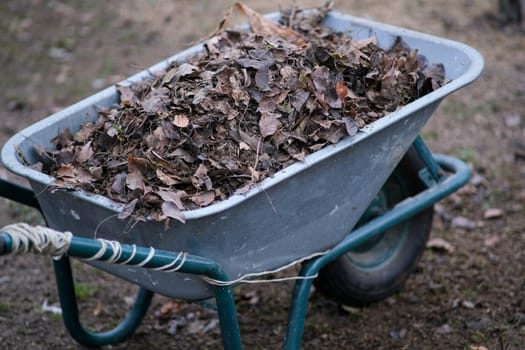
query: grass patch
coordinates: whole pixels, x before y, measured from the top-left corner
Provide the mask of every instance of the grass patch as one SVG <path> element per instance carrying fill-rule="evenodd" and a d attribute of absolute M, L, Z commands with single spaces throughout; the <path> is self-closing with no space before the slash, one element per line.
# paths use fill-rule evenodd
<path fill-rule="evenodd" d="M 98 288 L 96 287 L 81 283 L 77 283 L 76 285 L 75 283 L 75 293 L 79 301 L 85 301 L 92 297 L 98 292 Z"/>
<path fill-rule="evenodd" d="M 454 156 L 468 163 L 475 163 L 478 157 L 477 151 L 472 148 L 465 147 L 465 148 L 456 149 L 451 152 L 453 156 Z"/>

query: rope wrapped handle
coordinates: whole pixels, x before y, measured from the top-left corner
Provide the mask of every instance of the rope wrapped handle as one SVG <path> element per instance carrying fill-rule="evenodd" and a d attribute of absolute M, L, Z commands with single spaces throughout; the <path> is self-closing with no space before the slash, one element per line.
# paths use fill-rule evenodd
<path fill-rule="evenodd" d="M 10 248 L 4 246 L 3 253 L 17 254 L 30 253 L 48 255 L 55 257 L 64 255 L 70 247 L 73 236 L 72 232 L 61 232 L 42 226 L 32 226 L 25 223 L 18 223 L 5 226 L 0 231 L 8 234 L 11 239 L 11 244 Z"/>
<path fill-rule="evenodd" d="M 0 230 L 0 234 L 3 233 L 4 237 L 0 237 L 0 255 L 30 253 L 60 257 L 69 253 L 69 251 L 75 239 L 72 233 L 68 231 L 64 232 L 59 231 L 43 226 L 32 226 L 25 223 L 18 223 L 5 226 Z M 157 271 L 174 272 L 180 269 L 184 264 L 187 258 L 188 253 L 180 252 L 172 257 L 168 263 L 162 264 L 156 264 L 152 261 L 156 254 L 156 250 L 151 246 L 147 254 L 140 254 L 138 249 L 145 250 L 132 244 L 131 249 L 126 250 L 127 254 L 123 254 L 125 250 L 119 242 L 104 239 L 88 240 L 96 243 L 100 246 L 94 253 L 90 255 L 86 252 L 81 252 L 82 254 L 76 257 L 83 259 L 85 261 L 92 261 L 96 260 L 114 264 L 125 264 L 133 266 L 144 267 Z M 8 243 L 5 238 L 6 233 L 8 236 Z"/>
<path fill-rule="evenodd" d="M 311 279 L 316 278 L 318 274 L 311 276 L 293 276 L 281 278 L 260 279 L 260 277 L 282 271 L 305 261 L 328 253 L 328 251 L 317 252 L 274 269 L 258 272 L 248 273 L 233 280 L 227 280 L 226 275 L 220 272 L 220 280 L 206 275 L 205 270 L 218 270 L 211 273 L 215 276 L 217 271 L 223 271 L 216 263 L 208 259 L 190 255 L 186 252 L 173 252 L 158 250 L 152 247 L 147 248 L 134 245 L 123 245 L 117 241 L 102 239 L 89 239 L 76 237 L 70 232 L 62 232 L 42 226 L 32 226 L 25 223 L 19 223 L 6 226 L 0 229 L 0 255 L 7 254 L 33 253 L 60 257 L 64 255 L 70 255 L 86 261 L 100 261 L 112 264 L 122 264 L 147 268 L 155 271 L 174 272 L 179 271 L 194 274 L 209 284 L 219 286 L 230 286 L 240 283 L 267 283 L 301 279 Z M 82 249 L 82 247 L 89 246 L 89 249 Z M 8 235 L 8 243 L 4 237 Z"/>

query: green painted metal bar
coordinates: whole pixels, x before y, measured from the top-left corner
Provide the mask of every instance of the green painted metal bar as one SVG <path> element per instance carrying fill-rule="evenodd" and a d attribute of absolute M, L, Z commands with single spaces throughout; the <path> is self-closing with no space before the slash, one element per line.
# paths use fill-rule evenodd
<path fill-rule="evenodd" d="M 113 344 L 124 341 L 132 334 L 141 323 L 151 303 L 154 293 L 145 289 L 141 288 L 136 297 L 133 307 L 128 313 L 126 317 L 119 325 L 108 331 L 95 333 L 87 330 L 83 327 L 80 321 L 76 295 L 75 293 L 74 282 L 70 262 L 68 257 L 64 256 L 53 261 L 56 280 L 62 312 L 63 321 L 66 328 L 72 337 L 79 343 L 85 346 L 96 347 Z"/>
<path fill-rule="evenodd" d="M 146 290 L 140 290 L 134 306 L 124 321 L 115 328 L 109 331 L 100 333 L 93 333 L 85 330 L 80 324 L 72 274 L 68 258 L 63 257 L 55 262 L 55 271 L 60 298 L 64 313 L 64 324 L 75 340 L 82 344 L 90 346 L 100 346 L 112 344 L 126 339 L 140 323 L 149 305 L 153 293 Z M 235 302 L 231 286 L 215 286 L 215 295 L 217 306 L 224 349 L 233 350 L 242 349 Z M 228 277 L 222 269 L 219 264 L 210 259 L 192 255 L 187 255 L 185 262 L 178 271 L 198 275 L 203 275 L 221 281 L 228 281 Z M 90 258 L 102 249 L 102 241 L 78 237 L 73 237 L 68 253 L 69 256 L 80 258 Z M 122 244 L 120 257 L 113 263 L 122 263 L 134 256 L 127 264 L 131 265 L 140 263 L 146 260 L 150 254 L 152 248 L 138 247 Z M 154 256 L 142 267 L 147 268 L 155 268 L 165 266 L 173 262 L 178 257 L 177 253 L 156 249 Z M 10 253 L 12 242 L 10 235 L 6 233 L 0 233 L 0 255 Z M 113 249 L 109 244 L 104 255 L 98 260 L 103 261 L 109 259 L 114 253 Z"/>
<path fill-rule="evenodd" d="M 41 211 L 41 209 L 33 191 L 27 188 L 0 178 L 0 197 L 4 198 L 32 207 Z"/>
<path fill-rule="evenodd" d="M 309 261 L 303 265 L 299 275 L 305 277 L 313 277 L 325 266 L 339 257 L 373 237 L 391 228 L 418 213 L 454 192 L 468 182 L 470 178 L 470 170 L 464 162 L 452 157 L 440 155 L 433 155 L 437 162 L 442 168 L 454 174 L 449 176 L 440 178 L 440 182 L 433 187 L 400 203 L 388 212 L 353 231 L 327 254 Z M 313 279 L 302 279 L 295 283 L 288 320 L 288 327 L 285 339 L 285 350 L 300 349 L 303 332 L 309 293 Z"/>
<path fill-rule="evenodd" d="M 431 152 L 426 145 L 419 134 L 413 143 L 413 146 L 425 164 L 430 174 L 435 181 L 439 183 L 440 177 L 440 170 L 439 165 L 436 161 Z"/>

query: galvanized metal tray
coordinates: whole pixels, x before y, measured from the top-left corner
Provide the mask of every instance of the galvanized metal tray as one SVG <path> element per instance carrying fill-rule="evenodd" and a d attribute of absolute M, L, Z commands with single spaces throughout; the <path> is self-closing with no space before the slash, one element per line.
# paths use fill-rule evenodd
<path fill-rule="evenodd" d="M 54 179 L 23 164 L 16 151 L 20 150 L 30 163 L 38 160 L 33 146 L 52 147 L 50 140 L 66 127 L 74 132 L 84 123 L 97 119 L 99 107 L 107 107 L 119 101 L 115 87 L 111 87 L 81 101 L 23 130 L 12 137 L 2 149 L 1 160 L 9 170 L 28 179 L 42 208 L 49 226 L 62 231 L 71 231 L 85 238 L 104 238 L 121 242 L 171 251 L 181 251 L 215 260 L 222 266 L 231 279 L 250 273 L 276 268 L 297 259 L 332 247 L 348 235 L 443 98 L 476 79 L 483 69 L 483 60 L 477 51 L 463 44 L 424 34 L 332 12 L 326 18 L 326 24 L 340 31 L 349 31 L 355 40 L 375 36 L 380 47 L 390 47 L 399 35 L 411 48 L 416 48 L 432 63 L 443 63 L 450 83 L 363 128 L 355 135 L 307 156 L 305 160 L 282 170 L 243 195 L 237 195 L 208 207 L 185 212 L 186 223 L 172 222 L 168 230 L 160 223 L 151 221 L 134 225 L 115 217 L 124 206 L 105 197 L 84 192 L 49 191 Z M 97 267 L 152 291 L 172 297 L 195 300 L 213 296 L 213 288 L 194 276 L 177 273 L 156 272 L 138 267 L 107 264 L 100 262 L 89 262 Z M 172 61 L 181 61 L 201 50 L 202 46 L 194 46 L 128 79 L 124 83 L 130 83 L 146 78 L 151 71 L 164 70 Z"/>

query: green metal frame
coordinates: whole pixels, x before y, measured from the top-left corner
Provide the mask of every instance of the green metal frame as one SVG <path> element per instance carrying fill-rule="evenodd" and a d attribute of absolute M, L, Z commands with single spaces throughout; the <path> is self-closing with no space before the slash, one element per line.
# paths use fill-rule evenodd
<path fill-rule="evenodd" d="M 442 155 L 432 155 L 419 136 L 413 145 L 425 163 L 428 189 L 407 200 L 403 201 L 387 212 L 354 230 L 327 254 L 310 260 L 303 265 L 299 275 L 308 278 L 297 280 L 293 291 L 284 346 L 285 350 L 300 349 L 307 307 L 309 293 L 315 275 L 327 264 L 373 237 L 380 234 L 425 209 L 454 192 L 469 181 L 470 171 L 466 164 L 458 159 Z M 132 334 L 141 322 L 150 304 L 153 292 L 140 288 L 133 307 L 121 324 L 111 330 L 100 333 L 95 333 L 85 330 L 80 323 L 72 273 L 68 257 L 62 257 L 54 262 L 58 290 L 63 312 L 64 323 L 73 338 L 81 344 L 91 346 L 102 346 L 122 341 Z M 231 286 L 215 286 L 215 294 L 224 348 L 230 350 L 242 348 L 235 302 Z M 221 281 L 228 281 L 228 277 L 219 264 L 210 259 L 189 254 L 179 272 L 202 275 Z M 70 257 L 85 258 L 91 257 L 101 249 L 101 242 L 96 240 L 74 237 L 68 252 Z M 39 208 L 30 190 L 18 186 L 9 188 L 9 183 L 2 181 L 0 185 L 0 195 L 19 202 Z M 155 256 L 145 264 L 143 268 L 153 268 L 165 266 L 177 259 L 178 253 L 155 249 Z M 135 256 L 127 263 L 131 265 L 145 261 L 150 252 L 150 248 L 136 247 Z M 11 252 L 11 237 L 6 233 L 0 233 L 0 255 Z M 133 246 L 123 244 L 121 254 L 116 263 L 124 262 L 134 254 Z M 109 259 L 113 254 L 113 248 L 108 246 L 105 254 L 99 260 L 103 261 Z M 445 176 L 441 170 L 441 168 L 452 174 Z M 11 191 L 21 191 L 21 198 Z"/>

